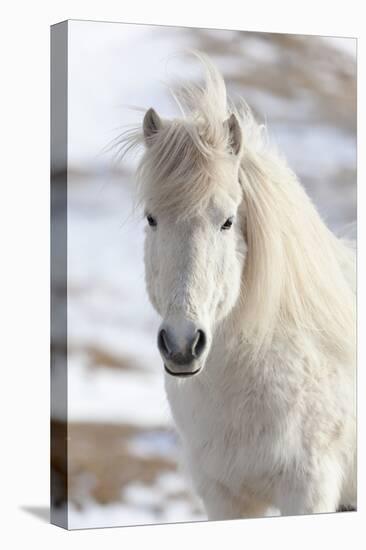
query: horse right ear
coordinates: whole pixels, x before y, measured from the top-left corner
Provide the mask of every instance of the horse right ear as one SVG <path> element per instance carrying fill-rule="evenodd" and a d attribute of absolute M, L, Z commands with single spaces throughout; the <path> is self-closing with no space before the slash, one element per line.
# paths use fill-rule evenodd
<path fill-rule="evenodd" d="M 234 155 L 238 155 L 241 149 L 242 143 L 242 135 L 240 125 L 237 118 L 233 112 L 230 117 L 223 123 L 226 128 L 228 133 L 229 139 L 229 145 L 230 149 Z"/>
<path fill-rule="evenodd" d="M 162 122 L 159 116 L 153 108 L 150 108 L 146 113 L 143 120 L 143 132 L 146 145 L 151 145 L 151 141 L 154 137 L 160 130 L 162 126 Z"/>

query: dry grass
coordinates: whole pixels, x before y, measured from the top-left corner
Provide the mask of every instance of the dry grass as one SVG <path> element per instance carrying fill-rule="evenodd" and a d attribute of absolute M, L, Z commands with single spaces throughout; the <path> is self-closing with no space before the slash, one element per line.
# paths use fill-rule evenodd
<path fill-rule="evenodd" d="M 253 89 L 260 90 L 283 99 L 294 99 L 304 93 L 314 100 L 314 112 L 308 114 L 307 119 L 308 123 L 321 122 L 342 127 L 346 130 L 354 132 L 356 127 L 356 93 L 357 89 L 356 64 L 344 53 L 334 49 L 317 37 L 283 34 L 233 32 L 231 41 L 203 30 L 188 30 L 194 48 L 207 52 L 210 56 L 229 57 L 237 61 L 235 71 L 230 68 L 223 72 L 225 79 L 229 86 L 239 87 L 245 98 L 246 91 Z M 269 48 L 275 54 L 271 59 L 259 58 L 253 55 L 253 39 L 260 46 Z"/>
<path fill-rule="evenodd" d="M 158 456 L 150 456 L 142 457 L 132 453 L 129 446 L 131 439 L 148 431 L 125 423 L 121 425 L 77 422 L 68 424 L 67 438 L 68 442 L 68 494 L 70 502 L 81 508 L 86 500 L 90 498 L 101 504 L 123 501 L 123 492 L 132 482 L 150 486 L 156 482 L 158 477 L 162 474 L 177 471 L 177 464 L 172 460 Z M 54 451 L 52 467 L 58 474 L 61 486 L 66 483 L 67 476 L 65 470 L 63 438 L 65 434 L 64 425 L 59 422 L 53 422 L 54 438 Z M 166 499 L 192 499 L 187 491 L 174 491 L 168 495 Z M 160 433 L 168 430 L 157 426 L 154 430 Z M 150 429 L 149 434 L 153 433 L 154 429 Z"/>

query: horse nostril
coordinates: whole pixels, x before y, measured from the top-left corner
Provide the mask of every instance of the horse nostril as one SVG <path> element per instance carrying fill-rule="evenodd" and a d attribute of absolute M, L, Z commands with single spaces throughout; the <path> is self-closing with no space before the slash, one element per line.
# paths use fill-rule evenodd
<path fill-rule="evenodd" d="M 206 337 L 205 333 L 201 330 L 198 330 L 194 339 L 191 350 L 192 354 L 195 358 L 199 358 L 199 357 L 202 353 L 205 347 L 206 343 Z"/>
<path fill-rule="evenodd" d="M 163 329 L 159 332 L 158 337 L 158 347 L 160 351 L 165 358 L 170 358 L 172 354 L 172 351 L 169 345 L 169 342 L 168 337 L 166 331 Z"/>

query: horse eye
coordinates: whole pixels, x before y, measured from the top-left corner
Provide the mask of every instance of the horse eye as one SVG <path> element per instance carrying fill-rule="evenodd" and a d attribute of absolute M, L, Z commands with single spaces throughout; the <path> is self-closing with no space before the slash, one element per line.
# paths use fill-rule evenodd
<path fill-rule="evenodd" d="M 221 230 L 227 230 L 231 228 L 233 224 L 233 217 L 231 217 L 227 219 L 225 223 L 221 226 Z"/>
<path fill-rule="evenodd" d="M 148 214 L 146 217 L 146 218 L 148 222 L 149 226 L 154 227 L 158 226 L 157 225 L 157 222 L 155 218 L 152 216 Z"/>

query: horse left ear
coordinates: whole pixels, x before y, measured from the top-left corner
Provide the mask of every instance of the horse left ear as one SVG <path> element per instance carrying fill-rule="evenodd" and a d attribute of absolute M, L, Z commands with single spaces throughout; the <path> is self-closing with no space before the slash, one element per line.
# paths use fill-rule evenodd
<path fill-rule="evenodd" d="M 236 155 L 240 152 L 242 141 L 242 135 L 240 126 L 236 116 L 233 112 L 228 119 L 224 123 L 224 127 L 227 129 L 229 137 L 229 146 L 232 152 Z"/>

